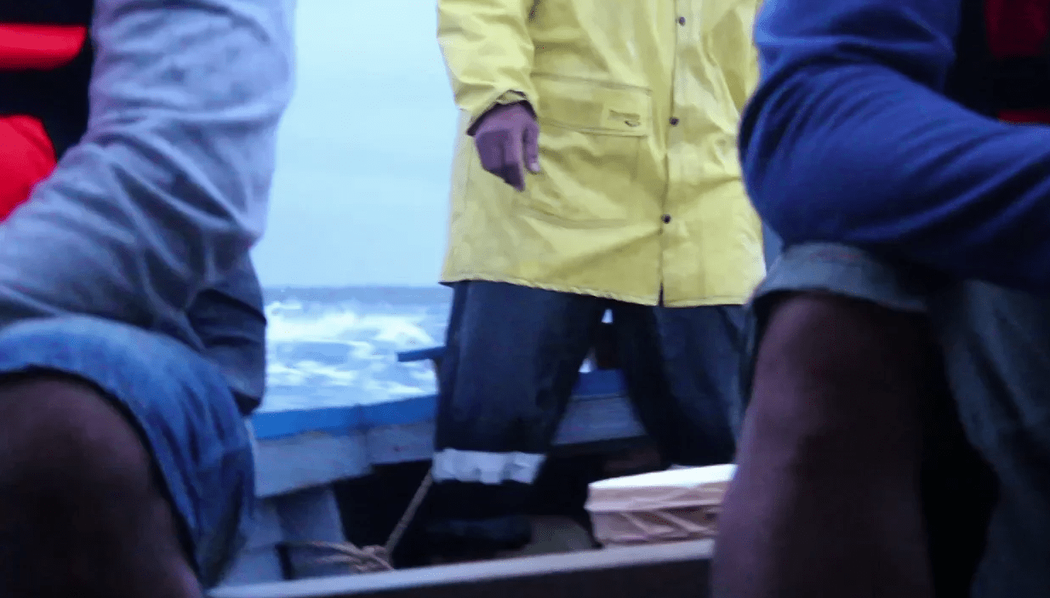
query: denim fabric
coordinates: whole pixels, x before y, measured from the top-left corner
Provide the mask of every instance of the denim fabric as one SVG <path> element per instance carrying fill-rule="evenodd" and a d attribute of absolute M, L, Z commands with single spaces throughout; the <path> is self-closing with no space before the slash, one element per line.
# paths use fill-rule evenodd
<path fill-rule="evenodd" d="M 94 384 L 126 414 L 152 455 L 183 532 L 183 539 L 205 588 L 216 584 L 247 536 L 254 503 L 254 467 L 248 429 L 222 373 L 203 357 L 175 340 L 128 325 L 90 317 L 76 316 L 26 320 L 0 330 L 0 375 L 38 370 L 61 372 L 79 377 Z"/>
<path fill-rule="evenodd" d="M 497 282 L 473 281 L 456 283 L 440 378 L 436 439 L 435 473 L 442 473 L 432 491 L 433 517 L 429 526 L 434 544 L 469 543 L 468 535 L 479 545 L 510 548 L 528 541 L 528 525 L 521 519 L 528 502 L 533 470 L 550 448 L 584 359 L 593 344 L 605 310 L 612 310 L 612 344 L 637 414 L 668 464 L 703 465 L 730 462 L 736 449 L 727 410 L 739 394 L 737 365 L 742 348 L 743 306 L 734 305 L 675 308 L 645 306 Z"/>

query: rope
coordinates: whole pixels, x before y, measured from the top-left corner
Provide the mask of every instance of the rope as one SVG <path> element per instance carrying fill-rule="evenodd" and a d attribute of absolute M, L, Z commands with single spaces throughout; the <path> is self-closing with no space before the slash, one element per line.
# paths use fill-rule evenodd
<path fill-rule="evenodd" d="M 310 564 L 316 566 L 334 564 L 344 564 L 352 574 L 368 573 L 394 570 L 391 561 L 391 556 L 399 544 L 434 482 L 429 471 L 415 493 L 406 510 L 394 528 L 384 546 L 367 546 L 362 548 L 348 542 L 342 543 L 313 541 L 289 542 L 284 545 L 291 547 L 308 548 L 331 551 L 337 553 L 313 560 Z"/>
<path fill-rule="evenodd" d="M 311 541 L 285 543 L 288 547 L 309 548 L 330 551 L 336 553 L 331 555 L 318 558 L 311 561 L 310 565 L 317 566 L 336 564 L 346 565 L 351 573 L 367 573 L 393 570 L 389 556 L 381 546 L 369 546 L 360 548 L 351 543 L 342 543 Z"/>
<path fill-rule="evenodd" d="M 406 530 L 414 518 L 418 510 L 430 489 L 433 483 L 433 478 L 430 470 L 426 475 L 409 504 L 405 512 L 391 533 L 384 547 L 387 554 L 391 556 L 398 546 Z"/>

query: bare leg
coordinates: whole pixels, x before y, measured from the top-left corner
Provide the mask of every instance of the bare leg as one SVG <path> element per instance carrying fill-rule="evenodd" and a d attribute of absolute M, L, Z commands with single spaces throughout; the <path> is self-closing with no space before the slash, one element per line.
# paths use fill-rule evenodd
<path fill-rule="evenodd" d="M 174 516 L 152 469 L 151 459 L 136 433 L 119 411 L 88 385 L 55 376 L 0 380 L 0 595 L 18 597 L 200 598 L 201 592 L 193 570 L 180 543 Z"/>
<path fill-rule="evenodd" d="M 816 293 L 791 295 L 774 307 L 758 352 L 751 403 L 745 420 L 738 456 L 738 472 L 724 505 L 713 576 L 716 598 L 796 598 L 931 598 L 932 587 L 918 484 L 922 449 L 922 406 L 933 370 L 928 335 L 922 318 L 885 309 L 871 303 Z"/>

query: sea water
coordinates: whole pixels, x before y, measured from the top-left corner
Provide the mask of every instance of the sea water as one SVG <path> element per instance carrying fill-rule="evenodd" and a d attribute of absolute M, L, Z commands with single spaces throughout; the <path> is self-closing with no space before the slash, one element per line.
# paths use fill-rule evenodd
<path fill-rule="evenodd" d="M 435 378 L 430 362 L 397 363 L 396 352 L 442 345 L 452 291 L 444 287 L 432 287 L 274 288 L 266 290 L 266 314 L 268 318 L 268 391 L 262 409 L 269 411 L 378 402 L 435 392 Z"/>

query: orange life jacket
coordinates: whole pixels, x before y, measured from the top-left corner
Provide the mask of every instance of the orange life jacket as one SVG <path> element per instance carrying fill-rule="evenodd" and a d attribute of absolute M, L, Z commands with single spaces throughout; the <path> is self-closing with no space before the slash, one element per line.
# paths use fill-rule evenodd
<path fill-rule="evenodd" d="M 90 75 L 91 49 L 88 33 L 93 0 L 32 0 L 24 2 L 8 2 L 0 5 L 0 221 L 28 198 L 33 187 L 50 173 L 63 153 L 83 136 L 87 120 L 87 89 Z"/>

